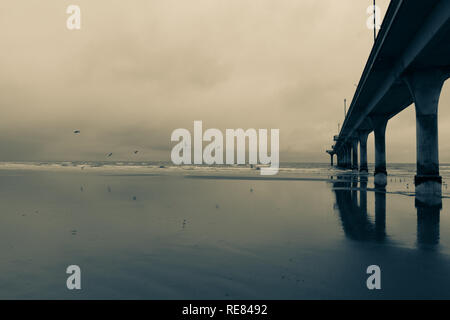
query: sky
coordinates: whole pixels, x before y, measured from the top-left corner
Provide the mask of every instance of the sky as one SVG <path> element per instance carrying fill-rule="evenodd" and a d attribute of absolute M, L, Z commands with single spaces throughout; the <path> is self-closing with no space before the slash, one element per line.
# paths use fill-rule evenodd
<path fill-rule="evenodd" d="M 112 152 L 111 160 L 168 161 L 173 144 L 170 140 L 171 132 L 179 127 L 193 131 L 193 121 L 202 120 L 204 128 L 280 129 L 280 161 L 325 162 L 330 160 L 325 152 L 344 117 L 343 99 L 351 101 L 373 44 L 373 32 L 365 26 L 369 15 L 365 12 L 373 0 L 190 0 L 9 0 L 0 2 L 0 161 L 106 160 L 105 155 Z M 415 162 L 415 113 L 412 105 L 389 122 L 387 130 L 387 162 Z M 439 112 L 440 161 L 450 163 L 450 142 L 446 138 L 450 133 L 450 86 L 446 83 L 442 93 Z M 67 30 L 67 7 L 73 3 L 81 8 L 81 30 Z M 384 16 L 389 0 L 377 0 Z M 373 135 L 369 139 L 369 161 L 373 161 Z M 73 130 L 81 130 L 81 135 L 74 134 Z"/>

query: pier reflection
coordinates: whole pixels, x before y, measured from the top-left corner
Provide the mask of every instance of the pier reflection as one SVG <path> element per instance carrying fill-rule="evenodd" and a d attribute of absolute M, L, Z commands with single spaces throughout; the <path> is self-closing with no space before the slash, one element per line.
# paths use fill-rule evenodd
<path fill-rule="evenodd" d="M 434 247 L 439 244 L 440 234 L 440 212 L 442 208 L 442 202 L 439 203 L 427 204 L 416 199 L 417 219 L 417 243 L 418 247 L 425 249 L 430 249 Z"/>
<path fill-rule="evenodd" d="M 338 211 L 344 233 L 350 239 L 358 241 L 372 241 L 381 243 L 389 240 L 386 231 L 386 190 L 383 188 L 368 188 L 368 181 L 367 176 L 359 175 L 335 176 L 331 181 L 336 200 L 335 207 Z M 417 212 L 417 247 L 423 249 L 435 249 L 439 243 L 440 233 L 440 212 L 442 208 L 442 200 L 437 202 L 435 198 L 431 203 L 423 202 L 423 198 L 416 197 L 415 201 L 415 205 Z M 368 209 L 367 192 L 374 192 L 374 219 L 368 215 Z"/>
<path fill-rule="evenodd" d="M 386 208 L 386 193 L 381 191 L 376 193 L 375 198 L 375 222 L 368 216 L 367 205 L 367 177 L 350 176 L 352 177 L 337 177 L 337 180 L 333 180 L 333 188 L 336 198 L 336 207 L 339 213 L 345 235 L 351 239 L 361 241 L 373 241 L 382 242 L 386 240 L 385 222 Z M 358 191 L 359 193 L 359 205 L 358 202 Z M 360 184 L 358 189 L 358 183 Z"/>

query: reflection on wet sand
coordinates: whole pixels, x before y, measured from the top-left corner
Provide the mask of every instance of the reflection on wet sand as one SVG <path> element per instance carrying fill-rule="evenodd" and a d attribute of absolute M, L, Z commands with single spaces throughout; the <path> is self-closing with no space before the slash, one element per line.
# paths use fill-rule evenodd
<path fill-rule="evenodd" d="M 346 236 L 351 239 L 359 241 L 373 241 L 382 242 L 386 240 L 385 222 L 386 206 L 386 192 L 375 192 L 375 223 L 369 219 L 367 211 L 367 179 L 364 177 L 361 178 L 359 191 L 360 195 L 360 201 L 358 206 L 358 178 L 355 176 L 352 177 L 337 177 L 337 180 L 333 180 L 333 188 L 336 198 L 336 206 L 340 215 L 342 226 Z"/>
<path fill-rule="evenodd" d="M 96 169 L 79 172 L 16 171 L 0 172 L 1 249 L 0 280 L 5 290 L 0 290 L 0 298 L 73 299 L 289 299 L 407 299 L 450 298 L 450 216 L 436 207 L 423 206 L 418 202 L 417 215 L 411 192 L 400 193 L 390 185 L 386 191 L 373 189 L 373 178 L 361 176 L 326 170 L 315 174 L 287 174 L 278 176 L 276 180 L 237 173 L 188 173 L 200 177 L 192 178 L 182 172 L 154 175 L 149 171 L 140 176 L 132 169 L 119 169 L 109 175 Z M 84 288 L 78 293 L 67 290 L 65 269 L 74 263 L 82 268 Z M 371 265 L 379 265 L 382 271 L 382 291 L 377 293 L 366 289 L 366 268 Z M 448 207 L 450 199 L 442 199 L 444 209 Z"/>
<path fill-rule="evenodd" d="M 368 215 L 367 202 L 367 187 L 368 181 L 367 176 L 362 175 L 360 176 L 354 175 L 352 176 L 337 176 L 331 180 L 336 199 L 336 204 L 335 206 L 339 213 L 344 233 L 350 239 L 358 241 L 367 241 L 384 242 L 389 240 L 386 231 L 386 190 L 382 188 L 368 189 L 375 193 L 375 204 L 374 206 L 375 218 L 373 222 Z M 440 232 L 440 212 L 442 208 L 442 198 L 438 202 L 435 197 L 430 201 L 423 201 L 424 198 L 416 196 L 415 202 L 415 206 L 417 210 L 417 247 L 423 249 L 434 249 L 439 244 Z M 358 190 L 359 192 L 359 205 L 358 202 Z"/>
<path fill-rule="evenodd" d="M 417 215 L 417 243 L 418 247 L 423 248 L 432 248 L 439 244 L 440 232 L 440 212 L 442 208 L 442 201 L 440 204 L 428 205 L 422 202 L 416 201 Z"/>

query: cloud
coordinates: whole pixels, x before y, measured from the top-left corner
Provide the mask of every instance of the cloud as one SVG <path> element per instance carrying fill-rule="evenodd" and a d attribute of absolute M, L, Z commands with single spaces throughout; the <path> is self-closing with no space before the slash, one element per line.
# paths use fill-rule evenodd
<path fill-rule="evenodd" d="M 0 22 L 2 49 L 0 53 L 0 146 L 0 160 L 100 160 L 110 151 L 118 158 L 129 159 L 129 150 L 140 149 L 139 160 L 168 160 L 170 156 L 170 133 L 177 128 L 192 128 L 193 120 L 203 120 L 205 128 L 280 128 L 281 161 L 329 161 L 324 150 L 330 147 L 339 122 L 343 121 L 343 99 L 351 100 L 373 43 L 372 34 L 366 27 L 368 1 L 266 0 L 197 0 L 193 1 L 161 0 L 150 1 L 78 0 L 82 14 L 82 30 L 69 32 L 65 26 L 67 1 L 53 0 L 44 1 L 31 0 L 2 2 Z M 405 112 L 389 125 L 388 146 L 391 161 L 410 161 L 416 147 L 404 144 L 404 135 L 399 134 L 414 126 L 414 113 Z M 443 107 L 441 114 L 441 137 L 448 131 L 444 125 L 450 115 Z M 450 162 L 445 140 L 441 139 L 442 156 Z M 440 105 L 448 105 L 447 85 Z M 380 5 L 385 12 L 389 0 L 380 1 Z M 71 133 L 76 128 L 83 133 L 75 138 Z"/>

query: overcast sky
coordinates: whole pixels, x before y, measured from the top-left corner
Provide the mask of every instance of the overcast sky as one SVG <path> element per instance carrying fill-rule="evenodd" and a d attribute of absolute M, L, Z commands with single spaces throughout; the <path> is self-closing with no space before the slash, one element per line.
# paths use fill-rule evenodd
<path fill-rule="evenodd" d="M 281 161 L 328 161 L 325 150 L 330 147 L 339 122 L 343 122 L 343 98 L 351 100 L 373 43 L 372 31 L 366 28 L 367 8 L 373 0 L 128 0 L 5 0 L 0 2 L 0 109 L 0 160 L 102 160 L 109 151 L 114 153 L 113 160 L 170 160 L 170 133 L 177 128 L 188 128 L 192 133 L 194 120 L 202 120 L 204 128 L 280 128 Z M 411 106 L 388 124 L 387 139 L 387 157 L 389 162 L 415 162 L 415 111 Z M 450 107 L 450 86 L 445 84 L 439 111 L 441 162 L 450 162 Z M 82 22 L 81 30 L 69 31 L 66 27 L 66 9 L 71 3 L 81 6 Z M 389 0 L 377 0 L 384 15 Z M 373 137 L 369 139 L 369 160 L 373 159 Z M 72 134 L 75 129 L 82 130 L 80 135 Z M 137 156 L 131 153 L 136 149 L 141 151 Z"/>

